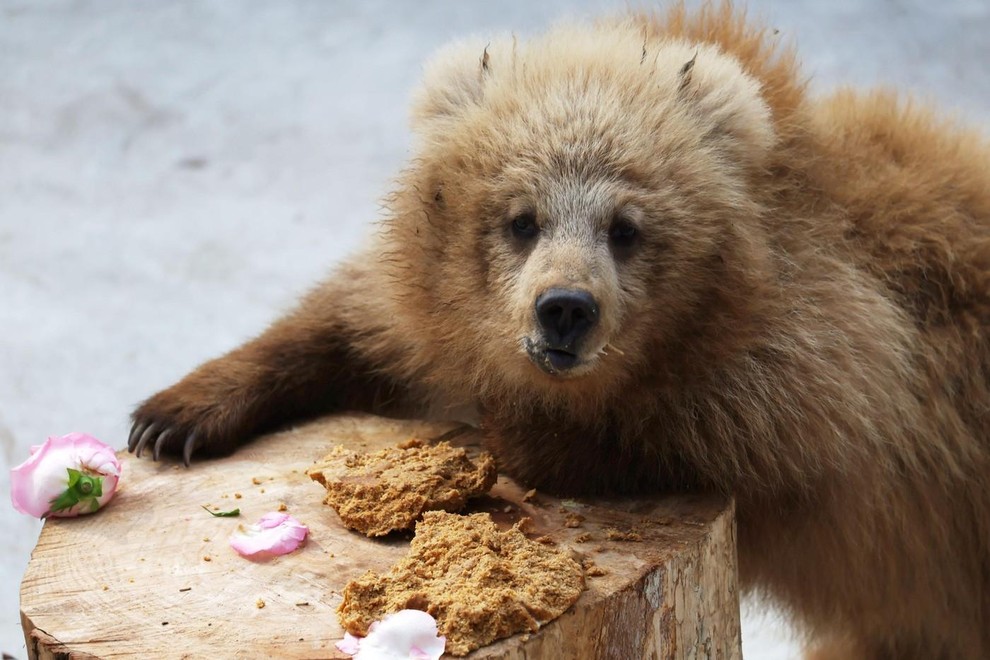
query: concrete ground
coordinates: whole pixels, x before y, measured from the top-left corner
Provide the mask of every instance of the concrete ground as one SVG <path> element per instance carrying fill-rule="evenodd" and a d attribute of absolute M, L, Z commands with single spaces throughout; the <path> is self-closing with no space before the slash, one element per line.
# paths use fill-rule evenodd
<path fill-rule="evenodd" d="M 469 2 L 451 0 L 322 2 L 316 0 L 167 2 L 0 0 L 0 530 L 0 652 L 25 657 L 18 615 L 18 585 L 40 525 L 8 507 L 9 469 L 48 435 L 83 429 L 120 448 L 126 440 L 128 412 L 136 402 L 255 333 L 361 240 L 378 213 L 378 200 L 407 155 L 406 105 L 426 55 L 447 40 L 468 34 L 513 31 L 523 36 L 561 17 L 626 7 L 624 0 Z M 983 0 L 753 0 L 749 8 L 798 44 L 814 89 L 881 84 L 912 90 L 980 124 L 990 116 L 990 5 Z M 750 602 L 744 623 L 744 650 L 752 658 L 793 658 L 798 650 L 783 619 Z"/>

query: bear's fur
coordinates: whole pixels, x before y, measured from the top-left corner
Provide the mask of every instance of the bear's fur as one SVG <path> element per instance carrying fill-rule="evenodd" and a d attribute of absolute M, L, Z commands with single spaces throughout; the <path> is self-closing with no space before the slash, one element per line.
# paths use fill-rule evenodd
<path fill-rule="evenodd" d="M 413 110 L 417 150 L 388 204 L 387 216 L 369 251 L 351 260 L 260 337 L 203 366 L 138 407 L 129 448 L 190 454 L 225 452 L 260 432 L 314 414 L 349 408 L 404 414 L 477 412 L 503 469 L 535 488 L 564 493 L 710 488 L 736 496 L 740 569 L 743 585 L 775 597 L 812 631 L 865 658 L 990 658 L 990 149 L 982 137 L 885 92 L 811 98 L 797 72 L 793 55 L 727 5 L 560 27 L 525 43 L 509 38 L 459 44 L 441 52 L 428 68 Z M 587 292 L 594 323 L 578 343 L 555 350 L 533 307 L 550 288 Z"/>

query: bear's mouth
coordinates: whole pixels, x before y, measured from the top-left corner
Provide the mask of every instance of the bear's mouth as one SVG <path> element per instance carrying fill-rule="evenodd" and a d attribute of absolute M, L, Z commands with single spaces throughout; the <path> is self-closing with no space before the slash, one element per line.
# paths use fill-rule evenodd
<path fill-rule="evenodd" d="M 537 342 L 527 337 L 523 339 L 523 346 L 531 362 L 547 374 L 561 376 L 567 374 L 583 363 L 580 356 L 574 352 L 557 348 L 551 348 L 543 343 Z"/>
<path fill-rule="evenodd" d="M 580 361 L 576 354 L 567 351 L 556 349 L 546 349 L 543 362 L 556 372 L 561 372 L 566 371 L 574 367 Z"/>

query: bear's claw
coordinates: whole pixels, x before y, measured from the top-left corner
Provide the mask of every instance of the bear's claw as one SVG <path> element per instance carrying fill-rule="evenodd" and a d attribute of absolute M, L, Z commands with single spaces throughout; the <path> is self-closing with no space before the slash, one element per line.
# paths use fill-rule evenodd
<path fill-rule="evenodd" d="M 129 449 L 133 451 L 137 457 L 141 457 L 143 451 L 152 437 L 153 437 L 158 426 L 156 423 L 151 423 L 146 425 L 142 425 L 142 430 L 139 434 L 135 433 L 136 439 L 132 448 L 131 445 L 131 441 L 129 441 Z"/>
<path fill-rule="evenodd" d="M 158 435 L 153 448 L 153 460 L 159 461 L 161 449 L 166 439 L 170 436 L 173 431 L 171 428 L 167 428 Z"/>
<path fill-rule="evenodd" d="M 128 451 L 139 458 L 148 447 L 152 447 L 152 457 L 156 462 L 160 459 L 163 448 L 170 444 L 173 451 L 179 447 L 178 443 L 167 443 L 168 439 L 176 432 L 176 428 L 170 426 L 159 431 L 159 423 L 144 421 L 139 419 L 133 423 L 128 440 Z M 181 446 L 184 466 L 189 467 L 193 453 L 198 447 L 197 434 L 193 431 L 187 435 Z"/>
<path fill-rule="evenodd" d="M 183 446 L 183 462 L 186 467 L 189 467 L 192 454 L 196 447 L 196 433 L 192 432 L 187 437 Z"/>

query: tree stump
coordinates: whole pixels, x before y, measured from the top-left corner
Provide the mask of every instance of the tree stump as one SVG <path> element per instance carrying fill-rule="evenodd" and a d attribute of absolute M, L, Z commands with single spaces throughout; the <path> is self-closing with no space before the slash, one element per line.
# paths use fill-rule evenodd
<path fill-rule="evenodd" d="M 189 657 L 347 658 L 333 644 L 344 636 L 335 614 L 344 584 L 369 570 L 384 572 L 406 552 L 410 535 L 373 540 L 344 528 L 334 511 L 321 503 L 325 490 L 306 476 L 305 470 L 337 443 L 374 451 L 415 436 L 424 439 L 443 437 L 475 451 L 480 444 L 478 432 L 465 427 L 354 416 L 327 418 L 253 442 L 226 459 L 201 460 L 188 469 L 168 462 L 157 463 L 123 454 L 122 489 L 108 506 L 93 516 L 47 520 L 21 585 L 21 616 L 30 658 Z M 540 493 L 528 498 L 523 487 L 501 476 L 490 494 L 470 507 L 470 511 L 489 511 L 500 524 L 510 525 L 524 515 L 533 518 L 532 536 L 547 536 L 600 570 L 587 577 L 587 589 L 569 611 L 533 635 L 516 635 L 475 651 L 469 658 L 553 659 L 574 658 L 737 658 L 741 657 L 733 508 L 731 502 L 712 496 L 666 496 L 661 498 L 561 500 Z M 227 541 L 239 524 L 252 524 L 281 505 L 310 527 L 310 538 L 299 551 L 267 561 L 250 561 L 234 553 Z M 201 507 L 240 508 L 241 518 L 214 518 Z"/>

